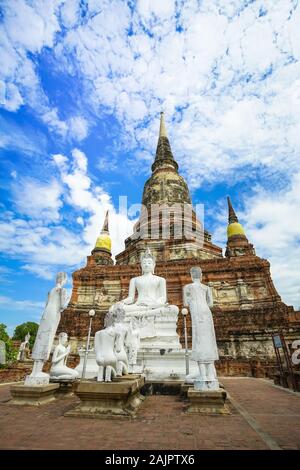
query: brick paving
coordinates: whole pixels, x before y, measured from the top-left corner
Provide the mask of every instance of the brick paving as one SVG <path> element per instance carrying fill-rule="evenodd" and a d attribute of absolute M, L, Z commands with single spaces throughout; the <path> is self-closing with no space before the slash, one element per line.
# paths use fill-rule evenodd
<path fill-rule="evenodd" d="M 143 403 L 136 418 L 128 420 L 120 419 L 104 420 L 64 417 L 63 414 L 77 403 L 77 398 L 62 398 L 53 403 L 37 408 L 28 406 L 22 407 L 12 405 L 8 406 L 6 402 L 10 398 L 9 386 L 0 386 L 0 449 L 98 449 L 115 450 L 119 449 L 172 450 L 216 449 L 269 449 L 268 440 L 264 439 L 261 434 L 251 427 L 245 417 L 230 404 L 231 416 L 210 416 L 188 415 L 184 413 L 187 404 L 177 396 L 149 396 Z M 273 387 L 271 383 L 260 379 L 242 378 L 222 378 L 223 383 L 235 402 L 245 409 L 263 432 L 271 437 L 283 449 L 300 449 L 300 429 L 296 425 L 300 417 L 300 397 L 278 388 Z"/>
<path fill-rule="evenodd" d="M 251 416 L 257 423 L 264 432 L 268 433 L 271 438 L 275 440 L 281 449 L 300 449 L 300 429 L 299 425 L 300 419 L 300 394 L 292 393 L 279 387 L 275 387 L 272 382 L 265 379 L 243 378 L 222 378 L 222 381 L 227 391 Z"/>

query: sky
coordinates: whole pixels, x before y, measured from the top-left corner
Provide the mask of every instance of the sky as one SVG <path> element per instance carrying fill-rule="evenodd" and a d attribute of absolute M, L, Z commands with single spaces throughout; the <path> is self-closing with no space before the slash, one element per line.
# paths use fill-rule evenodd
<path fill-rule="evenodd" d="M 270 260 L 273 280 L 283 301 L 298 308 L 300 301 L 300 2 L 292 0 L 251 1 L 233 0 L 136 0 L 0 0 L 0 211 L 0 321 L 6 324 L 10 333 L 20 323 L 39 320 L 56 272 L 64 269 L 69 275 L 68 289 L 71 289 L 71 275 L 74 270 L 83 267 L 100 231 L 106 209 L 110 209 L 110 228 L 114 255 L 122 251 L 124 240 L 130 233 L 137 214 L 133 210 L 129 215 L 119 210 L 119 196 L 126 196 L 128 207 L 141 202 L 143 184 L 149 176 L 158 138 L 159 114 L 163 109 L 171 145 L 181 173 L 188 182 L 194 204 L 203 203 L 206 229 L 212 233 L 214 243 L 225 248 L 227 219 L 226 196 L 230 197 L 249 240 L 255 246 L 257 255 Z"/>

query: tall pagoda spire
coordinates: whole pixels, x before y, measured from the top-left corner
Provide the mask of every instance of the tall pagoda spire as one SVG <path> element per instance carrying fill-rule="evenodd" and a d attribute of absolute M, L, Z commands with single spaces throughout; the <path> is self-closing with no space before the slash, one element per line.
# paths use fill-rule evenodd
<path fill-rule="evenodd" d="M 164 113 L 160 112 L 160 119 L 158 140 L 155 157 L 152 167 L 152 174 L 145 183 L 143 192 L 141 213 L 139 219 L 134 226 L 133 235 L 125 239 L 125 250 L 116 256 L 116 264 L 132 264 L 137 263 L 141 252 L 148 246 L 155 255 L 157 260 L 182 259 L 201 256 L 205 258 L 222 257 L 222 249 L 212 244 L 210 234 L 204 229 L 202 224 L 197 218 L 196 212 L 193 208 L 188 186 L 185 180 L 178 171 L 178 165 L 173 155 L 165 124 Z"/>
<path fill-rule="evenodd" d="M 107 210 L 106 212 L 104 221 L 103 226 L 101 232 L 101 234 L 108 234 L 109 236 L 109 211 Z"/>
<path fill-rule="evenodd" d="M 161 114 L 160 121 L 159 138 L 161 137 L 165 137 L 168 138 L 167 132 L 166 130 L 164 116 L 164 112 L 159 113 Z"/>
<path fill-rule="evenodd" d="M 238 219 L 234 210 L 229 196 L 227 196 L 228 208 L 228 223 L 230 224 L 236 222 L 238 223 Z"/>
<path fill-rule="evenodd" d="M 167 134 L 164 118 L 164 112 L 160 112 L 160 123 L 158 143 L 157 146 L 155 160 L 152 166 L 152 170 L 153 172 L 162 167 L 166 168 L 171 167 L 178 171 L 178 165 L 173 156 L 169 140 Z"/>
<path fill-rule="evenodd" d="M 159 134 L 156 152 L 155 159 L 152 165 L 152 175 L 145 184 L 144 189 L 142 202 L 143 206 L 150 208 L 152 204 L 156 204 L 160 205 L 164 204 L 171 205 L 177 203 L 186 203 L 190 204 L 191 202 L 188 186 L 183 178 L 178 172 L 178 165 L 174 158 L 167 134 L 164 118 L 164 113 L 160 112 L 160 119 Z"/>

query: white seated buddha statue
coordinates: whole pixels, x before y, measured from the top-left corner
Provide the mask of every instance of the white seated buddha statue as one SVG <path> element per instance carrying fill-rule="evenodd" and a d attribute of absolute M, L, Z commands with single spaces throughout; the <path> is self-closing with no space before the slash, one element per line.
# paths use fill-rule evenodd
<path fill-rule="evenodd" d="M 154 274 L 155 264 L 155 258 L 152 254 L 149 248 L 141 256 L 141 263 L 142 275 L 131 279 L 129 286 L 129 293 L 128 297 L 122 300 L 121 303 L 125 311 L 125 321 L 129 322 L 134 318 L 138 320 L 141 334 L 141 338 L 152 337 L 156 336 L 155 323 L 155 319 L 167 315 L 178 315 L 178 306 L 167 304 L 167 297 L 166 280 Z"/>

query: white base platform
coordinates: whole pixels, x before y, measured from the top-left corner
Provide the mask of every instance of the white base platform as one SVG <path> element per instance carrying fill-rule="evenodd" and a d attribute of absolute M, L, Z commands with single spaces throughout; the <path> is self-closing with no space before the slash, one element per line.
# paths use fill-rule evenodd
<path fill-rule="evenodd" d="M 132 373 L 143 374 L 147 381 L 162 381 L 169 382 L 172 380 L 181 381 L 185 381 L 186 375 L 186 370 L 185 351 L 180 343 L 179 336 L 176 330 L 178 314 L 178 307 L 171 305 L 162 309 L 161 315 L 153 317 L 142 317 L 138 319 L 141 336 L 140 345 L 137 355 L 137 363 L 133 368 Z M 88 357 L 85 378 L 89 379 L 97 377 L 98 371 L 94 350 L 90 350 Z M 189 371 L 189 375 L 196 376 L 200 373 L 196 362 L 190 360 Z M 79 350 L 80 363 L 76 368 L 81 379 L 85 352 Z M 132 316 L 125 317 L 125 323 L 129 323 Z"/>
<path fill-rule="evenodd" d="M 181 381 L 185 381 L 186 374 L 185 355 L 185 351 L 182 349 L 166 349 L 149 348 L 138 350 L 137 365 L 133 368 L 133 373 L 143 374 L 147 381 L 164 381 L 168 382 L 172 380 Z M 95 355 L 94 351 L 90 351 L 88 357 L 85 378 L 90 379 L 98 376 L 98 367 L 95 359 Z M 190 374 L 199 374 L 199 370 L 196 362 L 190 359 L 189 366 Z M 84 358 L 84 352 L 79 352 L 80 358 L 80 362 L 76 369 L 79 374 L 79 378 L 81 378 Z"/>
<path fill-rule="evenodd" d="M 185 351 L 182 349 L 154 349 L 139 350 L 138 354 L 137 363 L 133 372 L 142 373 L 145 375 L 146 381 L 165 381 L 170 382 L 171 380 L 182 381 L 184 382 L 186 377 L 186 372 Z M 190 374 L 195 374 L 200 373 L 196 362 L 190 359 L 189 364 L 189 368 Z"/>

